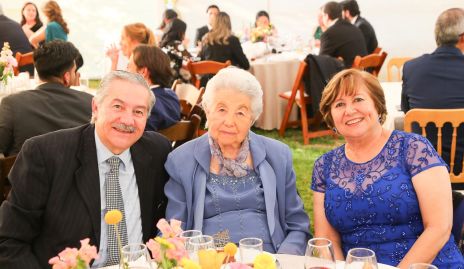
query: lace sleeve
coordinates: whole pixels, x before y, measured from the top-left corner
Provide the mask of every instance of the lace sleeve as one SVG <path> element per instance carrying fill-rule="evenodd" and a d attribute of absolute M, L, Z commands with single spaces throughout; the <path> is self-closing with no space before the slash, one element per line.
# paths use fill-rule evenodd
<path fill-rule="evenodd" d="M 313 170 L 312 177 L 311 189 L 314 191 L 321 192 L 325 192 L 326 190 L 326 184 L 324 174 L 324 157 L 327 155 L 323 155 L 316 160 L 314 164 Z"/>
<path fill-rule="evenodd" d="M 425 138 L 419 135 L 415 134 L 410 134 L 409 139 L 405 140 L 406 144 L 404 148 L 405 148 L 405 155 L 407 168 L 410 173 L 412 177 L 423 171 L 436 166 L 447 166 L 446 164 L 436 151 L 429 141 Z"/>

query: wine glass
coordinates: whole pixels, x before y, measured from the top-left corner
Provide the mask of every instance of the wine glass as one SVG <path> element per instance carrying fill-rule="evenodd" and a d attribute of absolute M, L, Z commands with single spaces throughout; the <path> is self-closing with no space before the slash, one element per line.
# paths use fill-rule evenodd
<path fill-rule="evenodd" d="M 263 241 L 259 238 L 255 238 L 251 237 L 249 238 L 244 238 L 239 241 L 240 258 L 242 263 L 249 265 L 253 264 L 254 260 L 256 256 L 263 252 Z"/>
<path fill-rule="evenodd" d="M 202 232 L 198 230 L 185 230 L 187 231 L 183 231 L 179 236 L 179 237 L 184 239 L 185 240 L 184 243 L 185 248 L 187 251 L 190 258 L 193 254 L 193 249 L 190 244 L 189 240 L 192 238 L 198 237 L 202 235 Z"/>
<path fill-rule="evenodd" d="M 124 246 L 121 250 L 122 255 L 123 263 L 120 264 L 120 268 L 123 269 L 129 268 L 130 269 L 153 269 L 152 263 L 148 253 L 147 248 L 144 244 L 134 243 L 136 244 L 129 244 Z"/>
<path fill-rule="evenodd" d="M 365 248 L 353 248 L 348 251 L 345 264 L 345 269 L 377 269 L 378 267 L 375 252 L 369 249 Z"/>
<path fill-rule="evenodd" d="M 439 268 L 431 264 L 423 263 L 414 263 L 409 266 L 409 269 L 437 269 Z"/>
<path fill-rule="evenodd" d="M 333 247 L 332 243 L 329 239 L 321 238 L 313 238 L 308 241 L 307 247 L 305 255 L 305 269 L 335 269 L 335 260 Z"/>
<path fill-rule="evenodd" d="M 190 249 L 189 254 L 189 256 L 191 252 L 191 254 L 190 258 L 194 261 L 199 262 L 199 257 L 198 252 L 211 249 L 215 251 L 215 246 L 213 237 L 208 235 L 201 235 L 199 236 L 193 237 L 188 240 L 188 245 Z"/>

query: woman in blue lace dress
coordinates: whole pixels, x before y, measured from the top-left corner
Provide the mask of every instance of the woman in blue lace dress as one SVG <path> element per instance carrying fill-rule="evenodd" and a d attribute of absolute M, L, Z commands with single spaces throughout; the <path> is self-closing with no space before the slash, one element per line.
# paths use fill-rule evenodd
<path fill-rule="evenodd" d="M 315 237 L 328 237 L 334 244 L 336 258 L 342 260 L 350 248 L 363 247 L 374 250 L 379 262 L 406 269 L 410 264 L 420 262 L 432 263 L 441 268 L 464 268 L 464 260 L 450 233 L 452 222 L 452 209 L 451 190 L 448 171 L 445 163 L 426 139 L 419 135 L 397 131 L 390 131 L 382 127 L 386 114 L 385 98 L 382 89 L 376 78 L 364 71 L 350 69 L 338 73 L 329 83 L 323 92 L 320 108 L 325 121 L 346 139 L 346 144 L 339 147 L 322 156 L 315 162 L 311 187 L 314 191 Z"/>
<path fill-rule="evenodd" d="M 255 77 L 248 72 L 234 67 L 230 67 L 221 70 L 208 82 L 202 103 L 208 120 L 208 133 L 181 146 L 169 154 L 165 167 L 170 176 L 165 188 L 165 193 L 168 199 L 166 218 L 182 220 L 184 229 L 196 229 L 214 237 L 216 245 L 220 246 L 227 242 L 238 243 L 240 239 L 248 237 L 262 238 L 264 251 L 303 255 L 309 235 L 309 219 L 304 211 L 302 202 L 297 193 L 291 155 L 289 147 L 278 141 L 255 134 L 249 130 L 262 111 L 262 89 Z"/>

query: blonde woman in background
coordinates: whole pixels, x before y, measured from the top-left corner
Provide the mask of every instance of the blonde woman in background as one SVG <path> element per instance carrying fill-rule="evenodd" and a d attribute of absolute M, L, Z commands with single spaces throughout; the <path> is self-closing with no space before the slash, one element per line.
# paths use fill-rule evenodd
<path fill-rule="evenodd" d="M 59 39 L 60 40 L 67 41 L 69 32 L 68 26 L 66 22 L 63 18 L 62 11 L 60 7 L 56 1 L 51 0 L 51 1 L 46 2 L 43 8 L 44 13 L 47 18 L 48 23 L 32 35 L 31 35 L 29 39 L 31 44 L 36 48 L 43 41 L 48 42 Z"/>
<path fill-rule="evenodd" d="M 111 70 L 126 70 L 127 68 L 128 59 L 131 55 L 135 47 L 140 44 L 155 45 L 155 37 L 152 31 L 145 24 L 141 23 L 134 23 L 132 24 L 125 25 L 121 34 L 120 47 L 121 48 L 117 48 L 114 44 L 107 50 L 106 55 L 110 58 L 111 62 Z M 120 52 L 123 56 L 125 57 L 121 57 Z"/>

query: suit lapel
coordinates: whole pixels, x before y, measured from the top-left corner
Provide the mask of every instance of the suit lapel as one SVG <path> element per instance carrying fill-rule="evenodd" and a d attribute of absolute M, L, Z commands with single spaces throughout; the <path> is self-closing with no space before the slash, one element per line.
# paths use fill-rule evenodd
<path fill-rule="evenodd" d="M 101 227 L 101 214 L 100 191 L 100 183 L 98 167 L 94 131 L 93 125 L 89 125 L 82 132 L 79 150 L 77 153 L 77 157 L 80 162 L 80 166 L 75 173 L 75 177 L 77 188 L 81 195 L 89 213 L 90 218 L 95 234 L 94 234 L 97 246 L 99 247 Z"/>
<path fill-rule="evenodd" d="M 208 138 L 208 134 L 204 134 L 198 141 L 194 149 L 194 157 L 196 161 L 199 165 L 196 169 L 194 173 L 192 185 L 193 193 L 193 201 L 192 205 L 193 213 L 193 228 L 198 230 L 202 230 L 203 219 L 204 209 L 204 204 L 206 188 L 206 183 L 208 175 L 209 175 L 211 158 L 210 148 Z"/>

